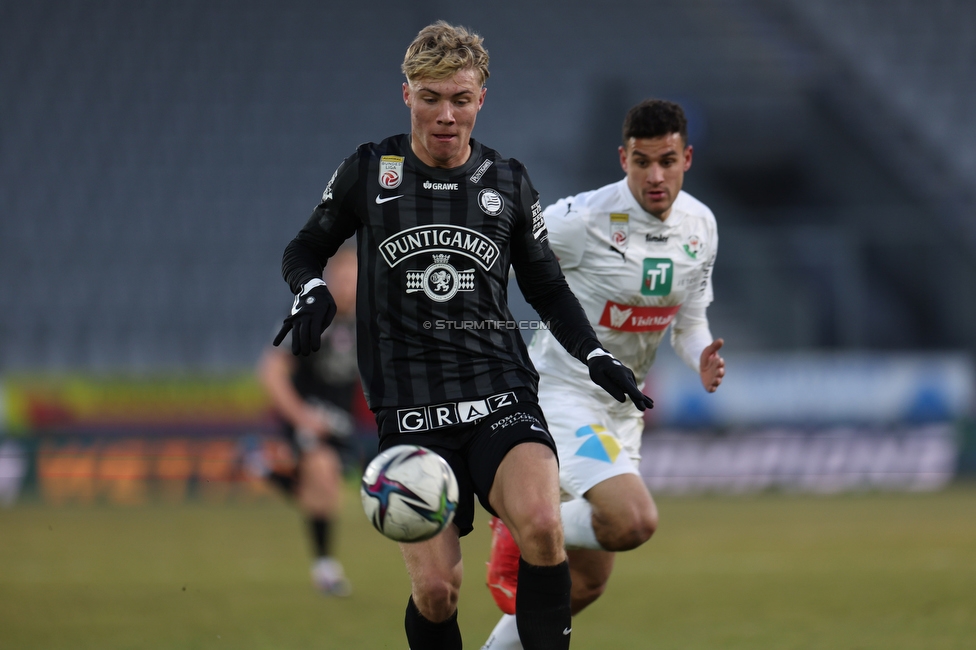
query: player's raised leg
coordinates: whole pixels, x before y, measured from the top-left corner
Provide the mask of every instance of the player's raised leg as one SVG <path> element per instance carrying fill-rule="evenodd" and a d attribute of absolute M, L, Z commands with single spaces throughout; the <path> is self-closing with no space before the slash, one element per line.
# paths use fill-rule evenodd
<path fill-rule="evenodd" d="M 614 565 L 616 554 L 612 552 L 593 550 L 573 550 L 567 551 L 570 564 L 572 584 L 572 612 L 574 616 L 597 599 L 604 593 Z"/>
<path fill-rule="evenodd" d="M 605 479 L 587 490 L 584 497 L 564 502 L 561 507 L 563 518 L 565 540 L 572 572 L 572 610 L 575 615 L 602 595 L 612 571 L 615 552 L 631 550 L 648 541 L 658 526 L 658 513 L 654 501 L 640 477 L 633 473 L 623 473 Z"/>
<path fill-rule="evenodd" d="M 641 478 L 635 474 L 621 474 L 607 479 L 595 485 L 585 493 L 585 498 L 567 502 L 562 505 L 567 549 L 586 548 L 595 550 L 622 551 L 632 550 L 646 542 L 655 532 L 658 522 L 657 507 Z"/>

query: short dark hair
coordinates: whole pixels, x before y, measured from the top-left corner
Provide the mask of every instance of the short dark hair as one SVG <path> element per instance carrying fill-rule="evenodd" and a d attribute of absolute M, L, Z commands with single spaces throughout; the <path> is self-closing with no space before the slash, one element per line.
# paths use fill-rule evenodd
<path fill-rule="evenodd" d="M 675 133 L 681 134 L 682 142 L 687 143 L 687 122 L 682 106 L 669 101 L 657 99 L 647 99 L 633 107 L 628 111 L 623 124 L 622 137 L 624 146 L 632 138 L 654 138 L 666 136 Z"/>

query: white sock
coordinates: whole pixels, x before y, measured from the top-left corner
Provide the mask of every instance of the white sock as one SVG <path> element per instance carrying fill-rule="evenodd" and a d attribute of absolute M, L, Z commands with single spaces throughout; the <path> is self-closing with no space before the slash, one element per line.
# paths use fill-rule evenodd
<path fill-rule="evenodd" d="M 504 614 L 496 625 L 485 644 L 481 650 L 524 650 L 518 635 L 515 615 Z"/>
<path fill-rule="evenodd" d="M 582 549 L 603 550 L 596 537 L 592 524 L 592 508 L 589 502 L 583 498 L 562 502 L 560 506 L 566 549 Z"/>

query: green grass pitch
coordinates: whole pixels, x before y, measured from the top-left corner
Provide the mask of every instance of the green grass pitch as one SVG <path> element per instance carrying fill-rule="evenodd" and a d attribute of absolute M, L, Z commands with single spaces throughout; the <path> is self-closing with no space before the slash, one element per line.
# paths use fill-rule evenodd
<path fill-rule="evenodd" d="M 963 485 L 935 494 L 854 494 L 824 497 L 774 494 L 740 497 L 659 497 L 661 525 L 653 540 L 639 550 L 620 555 L 607 594 L 574 621 L 574 649 L 820 649 L 959 649 L 976 647 L 976 487 Z M 276 499 L 230 505 L 73 506 L 56 508 L 28 502 L 0 512 L 0 649 L 339 649 L 406 649 L 401 623 L 409 586 L 396 545 L 372 530 L 362 513 L 352 484 L 336 546 L 355 588 L 350 599 L 330 599 L 314 593 L 309 581 L 307 551 L 299 518 L 289 505 Z M 499 615 L 483 584 L 488 538 L 483 512 L 472 535 L 464 540 L 466 574 L 459 609 L 465 648 L 479 648 Z"/>

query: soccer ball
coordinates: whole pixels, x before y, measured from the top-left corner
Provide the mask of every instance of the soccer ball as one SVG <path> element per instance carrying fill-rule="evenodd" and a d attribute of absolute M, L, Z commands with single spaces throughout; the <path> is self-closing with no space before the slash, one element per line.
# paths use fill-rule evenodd
<path fill-rule="evenodd" d="M 446 460 L 431 450 L 417 445 L 397 445 L 379 454 L 367 466 L 361 484 L 361 498 L 365 513 L 376 529 L 388 538 L 401 542 L 418 542 L 432 538 L 450 524 L 456 511 L 459 492 L 456 477 Z"/>

